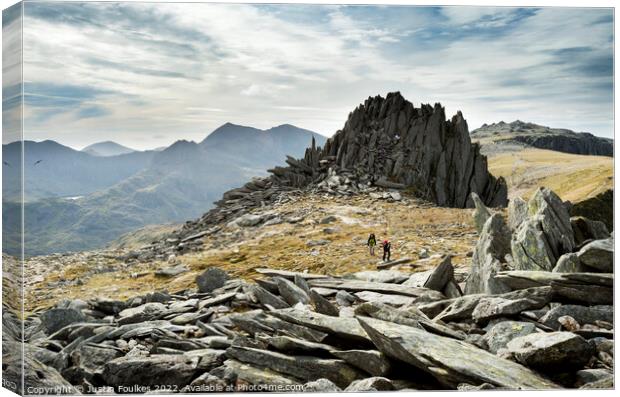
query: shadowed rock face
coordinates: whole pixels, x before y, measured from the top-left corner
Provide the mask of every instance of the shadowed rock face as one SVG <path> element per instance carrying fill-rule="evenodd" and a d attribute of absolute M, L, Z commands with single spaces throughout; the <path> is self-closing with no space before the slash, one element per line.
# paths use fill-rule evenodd
<path fill-rule="evenodd" d="M 370 97 L 350 114 L 344 128 L 327 141 L 323 149 L 309 148 L 304 159 L 288 162 L 291 167 L 271 170 L 276 177 L 298 187 L 303 187 L 317 178 L 321 163 L 330 162 L 341 169 L 354 170 L 359 175 L 369 175 L 376 185 L 389 184 L 414 188 L 419 195 L 442 206 L 457 207 L 474 207 L 470 194 L 474 191 L 486 205 L 495 207 L 507 205 L 507 187 L 503 178 L 497 179 L 488 172 L 486 157 L 480 154 L 479 145 L 471 143 L 467 124 L 460 111 L 450 120 L 446 120 L 445 111 L 441 104 L 426 105 L 416 108 L 397 92 L 388 94 L 385 98 L 380 96 Z"/>

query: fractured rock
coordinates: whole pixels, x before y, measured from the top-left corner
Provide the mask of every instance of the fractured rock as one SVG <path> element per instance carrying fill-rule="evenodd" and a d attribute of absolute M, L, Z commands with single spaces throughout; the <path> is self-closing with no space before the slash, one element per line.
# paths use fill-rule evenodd
<path fill-rule="evenodd" d="M 227 355 L 239 361 L 264 368 L 267 368 L 277 372 L 293 376 L 306 381 L 310 381 L 325 378 L 331 381 L 340 387 L 345 387 L 355 380 L 361 378 L 361 373 L 341 360 L 331 359 L 323 359 L 310 356 L 291 356 L 275 352 L 265 350 L 250 348 L 233 346 L 227 350 Z"/>
<path fill-rule="evenodd" d="M 474 215 L 473 213 L 474 222 L 477 232 L 480 233 L 482 229 L 488 218 L 490 218 L 492 214 L 490 210 L 483 203 L 478 195 L 474 192 L 471 193 L 471 198 L 475 206 Z"/>
<path fill-rule="evenodd" d="M 588 362 L 594 353 L 594 348 L 582 337 L 569 332 L 553 332 L 551 333 L 535 333 L 520 337 L 514 339 L 507 344 L 507 349 L 514 357 L 518 361 L 530 367 L 536 368 L 542 371 L 557 371 L 558 368 L 580 368 Z"/>
<path fill-rule="evenodd" d="M 584 264 L 599 271 L 607 273 L 613 273 L 613 264 L 614 242 L 613 237 L 606 239 L 593 241 L 584 246 L 578 253 L 579 260 Z"/>
<path fill-rule="evenodd" d="M 505 348 L 510 341 L 518 337 L 527 335 L 536 332 L 536 327 L 534 324 L 526 322 L 510 321 L 501 321 L 503 322 L 496 323 L 484 336 L 489 349 L 492 353 L 496 353 L 501 349 Z"/>
<path fill-rule="evenodd" d="M 215 267 L 210 267 L 197 277 L 196 280 L 199 292 L 203 293 L 207 293 L 211 292 L 216 289 L 223 287 L 226 282 L 229 278 L 227 273 L 219 268 Z"/>
<path fill-rule="evenodd" d="M 501 358 L 467 343 L 429 333 L 419 329 L 368 318 L 358 318 L 361 324 L 379 350 L 388 356 L 407 363 L 429 373 L 445 386 L 455 388 L 461 383 L 478 384 L 486 382 L 501 387 L 505 387 L 513 389 L 540 389 L 557 388 L 558 386 L 519 364 Z"/>
<path fill-rule="evenodd" d="M 354 381 L 343 391 L 348 392 L 357 392 L 380 391 L 387 391 L 394 390 L 394 386 L 390 380 L 386 378 L 377 376 L 375 377 L 367 378 Z"/>
<path fill-rule="evenodd" d="M 505 257 L 510 251 L 510 244 L 509 239 L 510 233 L 503 219 L 500 214 L 493 214 L 486 222 L 482 230 L 473 254 L 471 271 L 467 279 L 465 289 L 465 294 L 474 294 L 479 293 L 496 294 L 510 291 L 509 289 L 494 277 L 499 271 L 504 270 L 505 266 L 503 263 Z"/>

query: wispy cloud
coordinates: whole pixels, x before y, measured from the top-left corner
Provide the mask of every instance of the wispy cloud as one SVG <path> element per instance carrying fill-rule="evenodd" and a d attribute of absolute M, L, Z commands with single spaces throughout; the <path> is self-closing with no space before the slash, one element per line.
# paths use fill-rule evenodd
<path fill-rule="evenodd" d="M 399 90 L 413 102 L 442 102 L 450 114 L 462 109 L 472 128 L 491 121 L 522 119 L 610 136 L 613 132 L 612 86 L 613 82 L 613 15 L 610 9 L 531 8 L 343 6 L 138 3 L 37 3 L 26 3 L 25 33 L 25 77 L 27 84 L 26 135 L 29 139 L 57 138 L 71 145 L 83 146 L 97 140 L 115 140 L 132 147 L 156 147 L 181 138 L 199 140 L 216 127 L 228 121 L 266 128 L 288 122 L 329 135 L 342 127 L 349 111 L 368 96 Z"/>

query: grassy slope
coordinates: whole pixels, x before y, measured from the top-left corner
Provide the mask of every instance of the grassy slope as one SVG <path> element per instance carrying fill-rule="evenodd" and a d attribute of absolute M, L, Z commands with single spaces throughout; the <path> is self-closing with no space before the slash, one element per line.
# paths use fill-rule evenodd
<path fill-rule="evenodd" d="M 488 161 L 490 170 L 494 175 L 506 178 L 509 188 L 509 198 L 520 196 L 527 198 L 540 186 L 548 187 L 557 193 L 562 199 L 577 202 L 593 197 L 602 192 L 613 187 L 613 158 L 600 156 L 575 155 L 540 149 L 523 149 L 525 150 L 506 153 L 501 153 L 490 157 Z"/>
<path fill-rule="evenodd" d="M 63 264 L 44 274 L 40 281 L 31 285 L 26 291 L 28 309 L 48 306 L 64 298 L 81 298 L 102 297 L 125 298 L 158 290 L 178 291 L 195 285 L 195 277 L 208 266 L 219 266 L 235 276 L 251 279 L 261 276 L 254 269 L 262 267 L 320 273 L 339 274 L 362 270 L 374 270 L 380 257 L 369 257 L 365 243 L 368 235 L 372 230 L 380 240 L 387 236 L 393 243 L 392 260 L 407 256 L 417 261 L 420 249 L 425 248 L 432 254 L 455 254 L 453 261 L 457 266 L 470 266 L 467 254 L 474 246 L 477 238 L 471 217 L 471 210 L 428 207 L 419 205 L 374 201 L 368 198 L 339 199 L 314 196 L 283 204 L 276 210 L 284 216 L 306 213 L 304 221 L 294 224 L 286 223 L 258 228 L 234 230 L 227 228 L 207 240 L 204 251 L 181 256 L 178 260 L 191 270 L 172 279 L 154 276 L 154 271 L 171 265 L 162 261 L 128 265 L 111 259 L 107 260 L 82 254 L 77 254 L 62 258 Z M 83 284 L 58 288 L 48 287 L 46 283 L 62 280 L 73 280 L 79 277 Z M 436 266 L 438 258 L 420 262 L 415 268 L 404 267 L 404 271 L 424 270 Z M 89 269 L 101 262 L 114 268 L 114 271 L 89 275 Z M 41 258 L 34 258 L 26 265 L 33 268 L 50 267 Z M 307 240 L 328 239 L 330 244 L 308 248 Z M 340 219 L 328 225 L 318 224 L 327 215 L 335 215 Z M 325 233 L 324 228 L 334 228 L 336 233 Z"/>

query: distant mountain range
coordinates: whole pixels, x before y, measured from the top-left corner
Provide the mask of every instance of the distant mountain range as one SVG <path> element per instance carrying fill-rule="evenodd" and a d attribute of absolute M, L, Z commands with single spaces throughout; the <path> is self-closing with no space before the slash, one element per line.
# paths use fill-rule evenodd
<path fill-rule="evenodd" d="M 125 233 L 146 225 L 176 222 L 196 217 L 211 207 L 223 192 L 243 183 L 255 176 L 266 175 L 267 168 L 284 163 L 286 155 L 301 156 L 314 138 L 318 145 L 323 145 L 326 138 L 316 133 L 290 125 L 284 125 L 264 130 L 227 123 L 214 131 L 201 142 L 178 141 L 161 151 L 132 152 L 118 155 L 106 155 L 108 149 L 117 150 L 122 145 L 99 145 L 98 155 L 77 151 L 52 141 L 25 143 L 26 207 L 25 227 L 27 255 L 35 255 L 57 252 L 86 250 L 101 247 Z M 13 253 L 18 249 L 19 227 L 19 191 L 16 187 L 19 180 L 19 166 L 12 168 L 11 163 L 18 164 L 20 144 L 3 145 L 3 192 L 4 252 Z"/>
<path fill-rule="evenodd" d="M 576 132 L 567 129 L 553 128 L 552 128 L 518 120 L 510 123 L 501 122 L 490 124 L 485 124 L 471 132 L 472 140 L 479 141 L 482 145 L 489 144 L 509 145 L 514 144 L 574 154 L 609 156 L 613 156 L 613 139 L 598 137 L 586 132 Z"/>
<path fill-rule="evenodd" d="M 137 151 L 114 142 L 110 141 L 104 141 L 87 146 L 81 151 L 95 156 L 109 157 L 107 156 L 114 156 L 131 153 Z"/>

